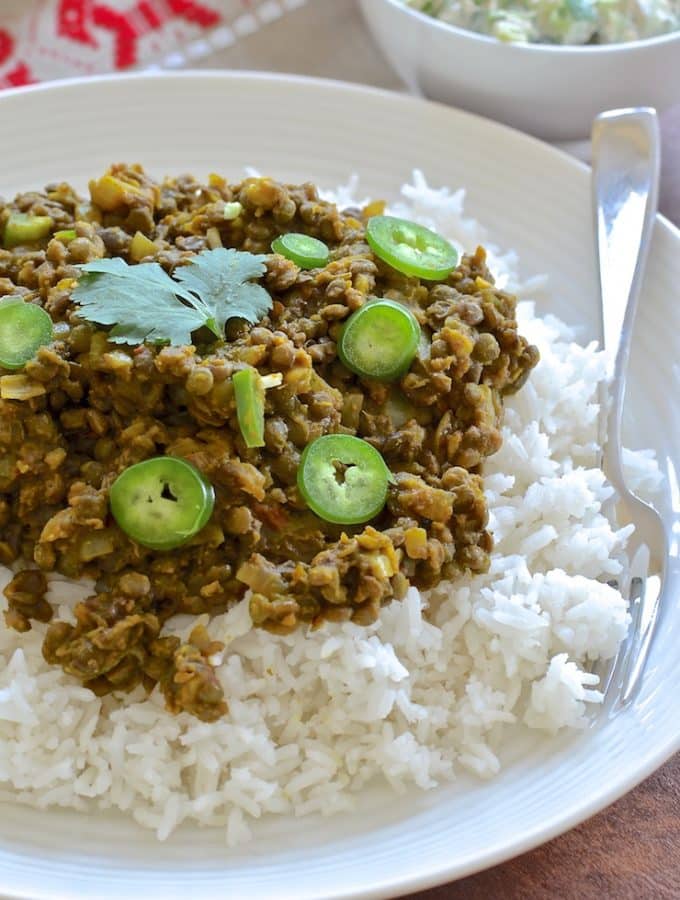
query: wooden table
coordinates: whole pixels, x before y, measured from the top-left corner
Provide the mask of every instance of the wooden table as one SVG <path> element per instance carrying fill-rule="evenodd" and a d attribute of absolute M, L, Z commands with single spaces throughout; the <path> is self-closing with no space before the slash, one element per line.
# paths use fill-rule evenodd
<path fill-rule="evenodd" d="M 680 754 L 627 796 L 587 822 L 547 844 L 508 863 L 448 885 L 411 895 L 411 900 L 539 900 L 546 898 L 569 900 L 680 900 Z M 306 6 L 242 40 L 237 45 L 203 60 L 202 67 L 261 69 L 349 80 L 402 91 L 403 87 L 373 45 L 351 0 L 313 0 Z M 662 209 L 680 223 L 680 109 L 664 119 L 665 155 L 661 203 Z M 306 35 L 302 43 L 294 37 L 299 33 Z"/>
<path fill-rule="evenodd" d="M 636 789 L 596 816 L 558 838 L 509 862 L 456 882 L 409 896 L 409 900 L 549 900 L 678 900 L 680 896 L 680 755 L 677 755 Z"/>

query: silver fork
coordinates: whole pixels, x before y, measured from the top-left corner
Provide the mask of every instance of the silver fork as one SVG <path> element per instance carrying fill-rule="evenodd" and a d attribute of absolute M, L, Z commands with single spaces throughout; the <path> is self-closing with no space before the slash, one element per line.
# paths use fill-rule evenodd
<path fill-rule="evenodd" d="M 592 192 L 601 297 L 603 347 L 615 358 L 613 379 L 601 396 L 603 411 L 600 416 L 600 443 L 603 447 L 602 468 L 616 491 L 615 512 L 618 524 L 634 523 L 635 530 L 628 543 L 629 571 L 618 587 L 628 599 L 632 620 L 628 636 L 614 660 L 596 667 L 609 710 L 631 704 L 639 689 L 664 594 L 668 540 L 661 518 L 655 510 L 628 489 L 622 463 L 621 430 L 628 364 L 636 309 L 657 206 L 660 159 L 658 118 L 652 108 L 607 111 L 595 119 L 592 132 Z"/>

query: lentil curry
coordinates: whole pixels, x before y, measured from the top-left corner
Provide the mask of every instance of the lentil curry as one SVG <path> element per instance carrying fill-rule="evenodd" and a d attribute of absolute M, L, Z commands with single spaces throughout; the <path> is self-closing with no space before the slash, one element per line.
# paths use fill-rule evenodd
<path fill-rule="evenodd" d="M 228 709 L 210 659 L 221 647 L 198 625 L 185 642 L 161 630 L 172 614 L 217 614 L 242 599 L 248 590 L 253 624 L 279 634 L 327 620 L 373 623 L 386 603 L 402 597 L 410 584 L 426 590 L 444 579 L 487 570 L 492 545 L 480 472 L 485 458 L 499 449 L 503 394 L 518 390 L 537 361 L 539 352 L 517 333 L 514 297 L 495 287 L 481 248 L 457 262 L 454 249 L 433 232 L 382 215 L 382 205 L 341 210 L 322 200 L 313 184 L 293 186 L 258 177 L 232 184 L 214 175 L 203 185 L 188 175 L 156 182 L 138 166 L 117 165 L 91 184 L 89 203 L 63 182 L 0 204 L 0 297 L 0 345 L 3 315 L 19 315 L 21 344 L 40 325 L 41 338 L 21 362 L 3 357 L 0 372 L 0 561 L 16 569 L 7 593 L 6 624 L 23 632 L 35 621 L 49 622 L 42 653 L 98 694 L 160 684 L 170 711 L 186 710 L 210 722 Z M 199 326 L 187 342 L 115 339 L 105 312 L 90 318 L 73 296 L 115 257 L 121 273 L 179 279 L 195 269 L 190 263 L 248 259 L 252 255 L 248 292 L 266 291 L 267 310 L 254 321 L 232 313 L 222 330 Z M 56 620 L 46 594 L 46 572 L 94 578 L 93 594 L 75 606 L 73 622 Z M 46 341 L 40 308 L 52 319 Z"/>

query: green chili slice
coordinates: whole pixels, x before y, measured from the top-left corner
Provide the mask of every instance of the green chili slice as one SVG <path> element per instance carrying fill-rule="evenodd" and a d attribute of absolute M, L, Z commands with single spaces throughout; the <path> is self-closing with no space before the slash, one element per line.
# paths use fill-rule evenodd
<path fill-rule="evenodd" d="M 435 232 L 419 224 L 400 218 L 389 216 L 374 216 L 368 220 L 366 231 L 366 239 L 371 248 L 378 257 L 398 271 L 408 275 L 434 281 L 444 280 L 456 266 L 458 259 L 458 253 L 450 243 Z"/>
<path fill-rule="evenodd" d="M 330 434 L 316 439 L 306 447 L 301 456 L 297 477 L 298 489 L 311 510 L 322 519 L 335 524 L 360 524 L 368 521 L 380 513 L 386 501 L 389 482 L 393 479 L 391 473 L 380 453 L 364 440 L 350 435 Z"/>
<path fill-rule="evenodd" d="M 307 235 L 299 233 L 289 233 L 277 237 L 272 244 L 272 250 L 289 259 L 301 268 L 308 269 L 324 267 L 329 261 L 329 248 L 322 241 Z"/>
<path fill-rule="evenodd" d="M 120 528 L 137 543 L 154 550 L 169 550 L 180 546 L 200 531 L 208 521 L 214 508 L 214 489 L 202 473 L 186 460 L 168 456 L 152 458 L 131 466 L 121 473 L 110 488 L 109 499 L 111 512 Z"/>
<path fill-rule="evenodd" d="M 60 241 L 64 243 L 68 243 L 72 240 L 74 240 L 77 236 L 75 229 L 66 229 L 64 230 L 59 230 L 54 233 L 53 237 Z"/>
<path fill-rule="evenodd" d="M 53 323 L 47 312 L 40 307 L 16 297 L 11 297 L 0 301 L 0 366 L 11 370 L 20 369 L 32 358 L 40 347 L 50 343 L 53 333 Z"/>
<path fill-rule="evenodd" d="M 18 213 L 11 213 L 5 226 L 4 235 L 4 247 L 9 249 L 22 244 L 35 242 L 47 236 L 50 232 L 53 225 L 52 217 Z"/>
<path fill-rule="evenodd" d="M 264 387 L 261 376 L 253 367 L 247 367 L 236 372 L 232 378 L 236 402 L 238 423 L 245 443 L 248 448 L 264 447 Z"/>
<path fill-rule="evenodd" d="M 353 372 L 361 376 L 382 381 L 392 381 L 401 377 L 409 368 L 417 352 L 421 333 L 419 324 L 413 313 L 402 304 L 386 299 L 367 303 L 351 315 L 344 326 L 338 345 L 339 356 L 344 365 Z"/>

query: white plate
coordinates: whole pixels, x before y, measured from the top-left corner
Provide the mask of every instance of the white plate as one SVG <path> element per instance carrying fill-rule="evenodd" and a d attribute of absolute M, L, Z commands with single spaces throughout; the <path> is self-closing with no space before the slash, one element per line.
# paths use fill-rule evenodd
<path fill-rule="evenodd" d="M 680 573 L 678 564 L 680 436 L 680 233 L 661 218 L 656 225 L 637 329 L 627 439 L 633 446 L 654 446 L 672 487 L 662 509 L 670 531 L 675 522 L 671 568 L 675 600 L 664 610 L 642 692 L 632 709 L 580 736 L 528 745 L 494 782 L 452 785 L 427 794 L 371 795 L 358 813 L 318 822 L 305 820 L 265 823 L 255 843 L 230 852 L 216 830 L 183 827 L 163 845 L 121 816 L 92 816 L 28 809 L 6 803 L 0 822 L 0 888 L 7 897 L 46 898 L 250 898 L 387 897 L 459 877 L 522 852 L 580 822 L 634 786 L 680 747 Z M 597 314 L 587 170 L 575 161 L 530 138 L 473 116 L 405 97 L 335 83 L 252 74 L 190 73 L 82 81 L 25 89 L 0 96 L 2 155 L 0 193 L 7 195 L 61 178 L 81 184 L 112 161 L 140 161 L 156 174 L 219 171 L 238 178 L 247 164 L 284 179 L 313 180 L 330 187 L 358 171 L 364 192 L 390 198 L 416 165 L 435 183 L 469 187 L 467 211 L 488 225 L 493 241 L 520 251 L 524 273 L 549 272 L 555 297 L 551 310 L 582 327 L 584 341 L 596 333 Z"/>

